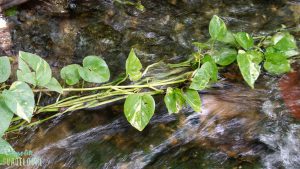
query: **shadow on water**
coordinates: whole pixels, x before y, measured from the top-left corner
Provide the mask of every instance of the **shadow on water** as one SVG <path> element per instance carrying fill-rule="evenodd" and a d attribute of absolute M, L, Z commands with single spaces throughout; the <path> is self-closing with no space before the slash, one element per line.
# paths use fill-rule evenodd
<path fill-rule="evenodd" d="M 156 113 L 148 127 L 142 132 L 138 132 L 129 125 L 122 114 L 122 102 L 92 110 L 85 110 L 74 112 L 64 115 L 30 130 L 23 130 L 22 135 L 17 135 L 18 139 L 10 140 L 16 149 L 22 151 L 26 149 L 34 151 L 33 157 L 40 157 L 43 161 L 43 168 L 183 168 L 287 168 L 296 169 L 300 167 L 300 124 L 289 115 L 289 111 L 284 104 L 277 83 L 279 78 L 262 75 L 259 80 L 255 90 L 251 90 L 241 82 L 222 80 L 207 91 L 201 91 L 203 104 L 202 113 L 196 113 L 187 108 L 177 115 L 168 115 L 161 96 L 156 97 L 157 104 Z M 186 59 L 192 50 L 191 42 L 204 40 L 208 38 L 207 26 L 212 14 L 221 15 L 233 31 L 247 31 L 256 34 L 265 34 L 270 32 L 284 24 L 288 27 L 299 27 L 300 5 L 298 1 L 215 1 L 192 0 L 142 1 L 147 11 L 141 12 L 133 7 L 114 3 L 109 0 L 84 0 L 68 1 L 64 0 L 52 1 L 40 0 L 35 2 L 30 2 L 21 6 L 16 16 L 9 17 L 12 42 L 0 54 L 4 54 L 8 51 L 15 55 L 20 49 L 41 55 L 57 70 L 65 65 L 72 63 L 80 63 L 85 55 L 102 55 L 109 65 L 114 77 L 124 71 L 125 60 L 131 47 L 135 47 L 138 55 L 145 66 L 161 60 L 172 63 Z M 299 39 L 299 32 L 292 32 Z"/>

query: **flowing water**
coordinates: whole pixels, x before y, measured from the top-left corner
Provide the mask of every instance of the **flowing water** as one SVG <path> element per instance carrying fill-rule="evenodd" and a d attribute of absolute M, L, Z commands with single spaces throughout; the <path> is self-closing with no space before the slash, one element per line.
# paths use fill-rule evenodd
<path fill-rule="evenodd" d="M 169 115 L 164 105 L 162 96 L 156 96 L 157 105 L 155 114 L 150 123 L 143 132 L 139 132 L 129 125 L 122 113 L 122 102 L 116 103 L 92 110 L 82 110 L 69 113 L 30 129 L 22 130 L 20 134 L 13 135 L 9 141 L 17 151 L 33 150 L 33 157 L 41 157 L 43 165 L 35 168 L 75 168 L 79 169 L 92 168 L 128 168 L 132 169 L 147 168 L 174 168 L 187 169 L 202 168 L 206 169 L 251 168 L 265 168 L 272 169 L 277 168 L 296 169 L 300 168 L 300 124 L 291 114 L 289 108 L 285 104 L 278 86 L 280 80 L 289 80 L 290 77 L 272 77 L 266 74 L 261 76 L 256 85 L 256 89 L 252 90 L 237 77 L 227 72 L 235 72 L 234 66 L 222 71 L 223 78 L 216 84 L 209 89 L 201 92 L 201 97 L 203 104 L 201 113 L 196 113 L 187 107 L 177 115 Z M 7 17 L 10 27 L 11 47 L 0 52 L 4 54 L 8 52 L 14 54 L 21 50 L 39 54 L 47 60 L 56 71 L 65 65 L 72 63 L 80 63 L 86 55 L 102 55 L 108 64 L 114 78 L 120 73 L 124 72 L 125 60 L 131 47 L 136 48 L 136 52 L 144 66 L 162 60 L 169 63 L 176 63 L 188 58 L 193 50 L 191 42 L 208 40 L 208 23 L 213 14 L 221 15 L 231 30 L 253 32 L 254 35 L 268 34 L 278 28 L 283 24 L 292 30 L 300 29 L 300 1 L 258 0 L 235 1 L 199 0 L 164 0 L 142 1 L 146 11 L 142 12 L 132 6 L 124 5 L 108 0 L 57 0 L 53 1 L 37 0 L 22 5 L 15 16 Z M 289 87 L 296 93 L 300 93 L 300 72 L 298 71 L 296 82 Z M 299 46 L 300 31 L 292 31 L 296 38 Z M 293 102 L 287 104 L 300 104 L 300 98 L 295 96 Z M 154 76 L 161 70 L 152 72 Z M 295 63 L 295 70 L 299 64 Z"/>

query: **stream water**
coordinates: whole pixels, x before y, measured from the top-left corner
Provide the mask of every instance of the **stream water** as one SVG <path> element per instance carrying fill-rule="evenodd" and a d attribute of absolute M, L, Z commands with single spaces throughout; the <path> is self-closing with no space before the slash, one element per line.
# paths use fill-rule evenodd
<path fill-rule="evenodd" d="M 103 168 L 108 169 L 115 168 L 122 169 L 157 168 L 188 169 L 201 168 L 206 169 L 273 168 L 300 169 L 300 124 L 290 113 L 289 109 L 284 103 L 277 84 L 283 77 L 274 77 L 264 74 L 259 79 L 256 85 L 256 89 L 252 90 L 241 80 L 237 79 L 223 78 L 208 90 L 202 91 L 201 95 L 203 104 L 202 113 L 196 113 L 187 107 L 177 115 L 169 115 L 164 105 L 162 96 L 156 96 L 157 105 L 155 114 L 150 123 L 143 132 L 139 132 L 129 125 L 122 112 L 122 102 L 91 110 L 82 110 L 69 113 L 30 129 L 25 130 L 13 137 L 9 141 L 17 151 L 33 150 L 33 157 L 42 158 L 42 166 L 35 168 L 69 168 L 84 169 Z M 20 50 L 39 54 L 49 62 L 58 76 L 57 70 L 70 63 L 80 63 L 86 55 L 102 55 L 110 67 L 113 78 L 124 71 L 126 59 L 131 47 L 134 47 L 144 66 L 162 60 L 169 63 L 176 63 L 188 58 L 193 48 L 191 42 L 208 40 L 208 23 L 212 15 L 216 14 L 223 17 L 231 31 L 244 31 L 251 32 L 255 35 L 266 34 L 278 28 L 283 24 L 290 28 L 300 28 L 300 1 L 247 0 L 243 1 L 228 0 L 224 1 L 214 0 L 162 0 L 142 1 L 146 11 L 142 12 L 132 6 L 121 4 L 108 0 L 58 0 L 52 1 L 39 0 L 26 3 L 19 7 L 16 16 L 6 17 L 9 23 L 12 42 L 9 52 L 16 54 Z M 296 78 L 297 82 L 293 86 L 294 92 L 300 92 L 300 78 Z M 299 45 L 300 31 L 293 32 Z M 296 97 L 293 104 L 299 104 L 300 98 Z M 27 168 L 14 166 L 8 168 Z M 296 76 L 300 77 L 300 71 Z M 225 71 L 236 71 L 229 69 Z"/>

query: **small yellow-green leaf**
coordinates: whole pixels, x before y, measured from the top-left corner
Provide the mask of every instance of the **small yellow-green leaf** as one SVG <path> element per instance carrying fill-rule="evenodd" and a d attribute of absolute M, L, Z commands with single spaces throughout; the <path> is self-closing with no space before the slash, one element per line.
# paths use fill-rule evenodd
<path fill-rule="evenodd" d="M 272 39 L 272 40 L 274 47 L 275 48 L 281 51 L 287 51 L 295 49 L 297 49 L 297 47 L 295 39 L 292 35 L 287 32 L 279 32 L 273 36 Z"/>
<path fill-rule="evenodd" d="M 221 39 L 219 39 L 219 41 L 232 45 L 236 46 L 237 44 L 237 42 L 236 41 L 233 33 L 229 31 L 227 31 L 225 36 Z"/>
<path fill-rule="evenodd" d="M 129 123 L 138 130 L 142 131 L 150 121 L 154 113 L 155 109 L 155 102 L 152 96 L 148 94 L 132 94 L 127 97 L 125 101 L 124 108 L 124 113 Z"/>
<path fill-rule="evenodd" d="M 201 90 L 205 89 L 208 85 L 212 76 L 213 71 L 213 67 L 210 62 L 205 62 L 201 67 L 196 70 L 195 71 L 194 77 L 192 79 L 192 83 L 191 83 L 189 88 L 192 89 L 197 90 Z"/>
<path fill-rule="evenodd" d="M 188 102 L 188 104 L 195 112 L 199 112 L 201 111 L 201 107 L 202 105 L 201 100 L 199 94 L 196 90 L 188 89 L 184 92 L 184 97 L 187 104 Z"/>
<path fill-rule="evenodd" d="M 223 47 L 216 51 L 214 51 L 213 56 L 214 59 L 217 64 L 222 66 L 226 66 L 232 63 L 236 60 L 237 52 L 235 49 L 226 47 Z"/>
<path fill-rule="evenodd" d="M 168 110 L 169 114 L 178 113 L 182 108 L 185 103 L 185 102 L 184 98 L 180 89 L 176 88 L 172 89 L 174 88 L 168 87 L 167 90 L 166 94 L 164 98 L 164 101 Z"/>
<path fill-rule="evenodd" d="M 239 45 L 246 50 L 247 50 L 253 47 L 254 45 L 254 41 L 253 39 L 248 33 L 244 32 L 239 32 L 235 34 L 235 38 Z"/>
<path fill-rule="evenodd" d="M 97 56 L 88 56 L 84 58 L 83 63 L 83 68 L 81 68 L 79 69 L 79 73 L 82 79 L 88 82 L 95 83 L 101 83 L 106 82 L 109 80 L 110 76 L 110 72 L 108 67 L 105 61 L 101 58 Z"/>
<path fill-rule="evenodd" d="M 64 79 L 67 84 L 70 85 L 74 85 L 78 83 L 81 78 L 79 72 L 80 66 L 76 64 L 73 64 L 66 66 L 60 71 L 60 75 L 62 79 Z"/>
<path fill-rule="evenodd" d="M 254 56 L 250 53 L 248 53 L 244 51 L 240 50 L 237 57 L 237 62 L 241 73 L 244 79 L 251 88 L 254 88 L 254 84 L 258 77 L 259 77 L 260 73 L 260 67 L 256 60 L 256 56 Z"/>
<path fill-rule="evenodd" d="M 128 57 L 126 61 L 126 74 L 129 75 L 129 79 L 132 81 L 136 81 L 140 79 L 142 76 L 142 71 L 141 73 L 142 65 L 140 61 L 136 55 L 133 48 L 132 48 Z"/>
<path fill-rule="evenodd" d="M 285 55 L 284 55 L 281 53 L 269 53 L 267 54 L 266 55 L 266 60 L 264 64 L 264 68 L 270 73 L 275 74 L 282 74 L 290 71 L 291 69 L 290 63 L 289 62 Z"/>
<path fill-rule="evenodd" d="M 222 40 L 226 36 L 227 30 L 226 26 L 223 20 L 216 15 L 214 15 L 210 21 L 209 26 L 209 33 L 212 39 L 218 40 Z"/>

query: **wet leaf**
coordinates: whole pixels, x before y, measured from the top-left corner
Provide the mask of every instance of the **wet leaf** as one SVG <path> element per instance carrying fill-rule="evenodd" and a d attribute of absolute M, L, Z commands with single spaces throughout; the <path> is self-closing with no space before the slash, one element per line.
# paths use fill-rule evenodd
<path fill-rule="evenodd" d="M 247 50 L 253 47 L 254 45 L 254 41 L 253 39 L 248 33 L 244 32 L 239 32 L 235 34 L 235 38 L 239 45 L 246 50 Z"/>
<path fill-rule="evenodd" d="M 142 71 L 141 73 L 142 65 L 140 61 L 137 57 L 134 51 L 134 49 L 131 49 L 130 53 L 126 61 L 126 74 L 129 75 L 129 79 L 132 81 L 136 81 L 140 79 L 142 76 Z"/>
<path fill-rule="evenodd" d="M 0 128 L 0 137 L 2 137 L 5 132 L 8 128 L 10 124 L 13 117 L 13 113 L 7 106 L 2 96 L 0 94 L 0 115 L 1 119 Z"/>
<path fill-rule="evenodd" d="M 260 67 L 256 60 L 257 60 L 257 57 L 250 53 L 245 53 L 247 52 L 240 50 L 237 57 L 237 62 L 241 73 L 244 79 L 251 88 L 254 88 L 254 84 L 260 74 Z"/>
<path fill-rule="evenodd" d="M 95 83 L 101 83 L 106 82 L 109 80 L 110 76 L 110 72 L 108 67 L 105 61 L 97 56 L 88 56 L 84 58 L 83 63 L 83 68 L 81 68 L 79 69 L 79 73 L 82 79 L 88 82 Z"/>
<path fill-rule="evenodd" d="M 30 87 L 25 83 L 20 81 L 15 81 L 11 86 L 9 90 L 4 90 L 2 95 L 8 108 L 17 115 L 21 118 L 29 122 L 31 121 L 31 117 L 32 117 L 35 104 L 34 95 Z"/>
<path fill-rule="evenodd" d="M 216 63 L 222 66 L 226 66 L 232 63 L 236 60 L 237 52 L 235 49 L 231 48 L 228 48 L 224 47 L 220 49 L 219 50 L 214 52 L 213 54 L 213 58 L 214 58 Z"/>
<path fill-rule="evenodd" d="M 189 88 L 191 89 L 198 90 L 202 90 L 206 88 L 207 87 L 210 80 L 212 76 L 212 66 L 210 62 L 205 62 L 201 67 L 196 70 L 195 69 L 195 74 L 193 78 L 192 77 L 192 82 Z"/>
<path fill-rule="evenodd" d="M 297 47 L 295 39 L 292 35 L 287 32 L 279 32 L 272 37 L 272 43 L 273 41 L 274 48 L 282 51 L 286 51 L 290 50 L 297 49 Z"/>
<path fill-rule="evenodd" d="M 209 33 L 212 39 L 219 40 L 221 40 L 226 36 L 227 30 L 226 26 L 223 20 L 216 15 L 214 15 L 210 21 L 209 26 Z"/>
<path fill-rule="evenodd" d="M 184 98 L 180 89 L 176 88 L 172 89 L 174 88 L 168 87 L 167 90 L 166 94 L 164 98 L 164 101 L 168 110 L 169 114 L 178 113 L 182 108 L 185 103 L 185 102 Z"/>
<path fill-rule="evenodd" d="M 0 57 L 0 83 L 5 82 L 9 77 L 11 73 L 11 67 L 10 62 L 8 57 L 4 56 L 2 57 Z"/>
<path fill-rule="evenodd" d="M 219 39 L 220 41 L 228 44 L 236 46 L 237 44 L 237 42 L 236 41 L 233 33 L 229 31 L 227 31 L 225 36 L 221 39 Z"/>
<path fill-rule="evenodd" d="M 203 59 L 202 58 L 202 63 L 209 62 L 211 63 L 212 69 L 212 73 L 211 78 L 213 82 L 217 82 L 218 80 L 218 68 L 215 62 L 211 56 L 209 55 L 205 55 Z"/>
<path fill-rule="evenodd" d="M 270 53 L 266 54 L 266 60 L 264 64 L 264 68 L 270 73 L 275 74 L 282 74 L 290 71 L 291 69 L 290 63 L 289 62 L 285 55 L 281 53 Z"/>
<path fill-rule="evenodd" d="M 81 78 L 79 73 L 79 69 L 82 67 L 76 64 L 72 64 L 67 66 L 66 66 L 60 71 L 60 75 L 62 79 L 64 79 L 67 84 L 70 85 L 74 85 L 78 83 Z"/>
<path fill-rule="evenodd" d="M 52 91 L 55 91 L 62 94 L 63 93 L 63 89 L 59 83 L 56 79 L 52 77 L 49 83 L 44 86 L 42 86 Z"/>
<path fill-rule="evenodd" d="M 201 110 L 201 104 L 202 106 L 201 100 L 199 94 L 196 90 L 188 89 L 184 92 L 184 96 L 185 100 L 192 109 L 196 112 L 200 112 Z"/>
<path fill-rule="evenodd" d="M 15 158 L 18 158 L 18 155 L 9 143 L 4 140 L 0 137 L 0 165 L 4 164 L 7 159 L 11 159 L 11 160 Z"/>
<path fill-rule="evenodd" d="M 251 58 L 251 60 L 257 64 L 260 64 L 263 60 L 263 53 L 259 51 L 251 50 L 247 51 L 247 52 Z"/>
<path fill-rule="evenodd" d="M 124 112 L 127 119 L 130 124 L 137 129 L 137 130 L 142 131 L 149 122 L 153 115 L 155 110 L 155 102 L 152 96 L 147 94 L 134 94 L 130 95 L 126 98 L 124 106 Z"/>
<path fill-rule="evenodd" d="M 37 55 L 26 52 L 20 51 L 19 54 L 19 69 L 17 74 L 18 78 L 19 81 L 23 81 L 34 85 L 43 86 L 50 82 L 52 75 L 52 73 L 49 65 L 47 62 Z M 32 68 L 34 72 L 31 71 Z"/>

